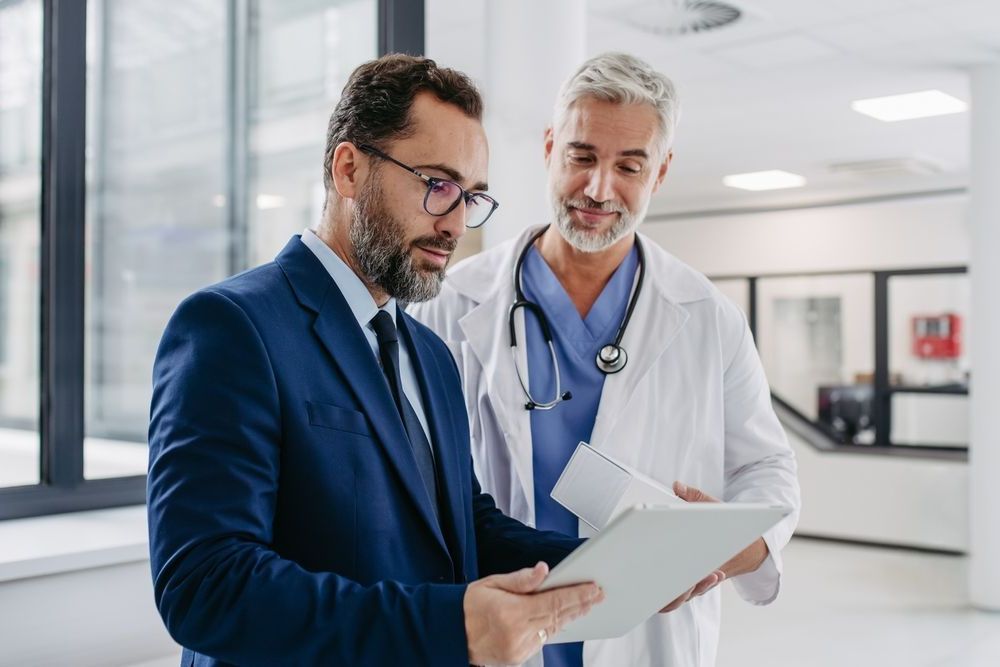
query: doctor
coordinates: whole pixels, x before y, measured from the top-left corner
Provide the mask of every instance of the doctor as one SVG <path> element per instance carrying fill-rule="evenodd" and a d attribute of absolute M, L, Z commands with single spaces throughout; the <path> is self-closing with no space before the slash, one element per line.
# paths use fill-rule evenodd
<path fill-rule="evenodd" d="M 483 484 L 504 511 L 530 525 L 577 535 L 578 520 L 548 496 L 578 442 L 584 440 L 652 476 L 688 501 L 759 501 L 799 507 L 795 460 L 770 404 L 769 389 L 744 315 L 703 276 L 636 232 L 670 165 L 679 104 L 671 81 L 640 60 L 623 54 L 604 54 L 585 63 L 562 87 L 544 143 L 553 224 L 530 227 L 515 239 L 457 265 L 448 275 L 438 299 L 413 306 L 411 312 L 447 341 L 461 372 L 470 417 L 474 457 Z M 545 664 L 714 666 L 720 627 L 719 581 L 730 577 L 741 597 L 754 604 L 767 604 L 777 597 L 782 566 L 780 553 L 792 534 L 799 511 L 632 633 L 618 639 L 544 648 Z"/>

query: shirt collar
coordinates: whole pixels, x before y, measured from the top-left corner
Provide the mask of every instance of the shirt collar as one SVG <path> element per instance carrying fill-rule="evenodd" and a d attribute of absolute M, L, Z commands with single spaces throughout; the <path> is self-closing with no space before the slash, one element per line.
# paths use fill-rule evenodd
<path fill-rule="evenodd" d="M 311 250 L 327 271 L 343 295 L 357 321 L 362 328 L 368 327 L 372 319 L 380 309 L 389 313 L 395 325 L 396 305 L 395 297 L 390 297 L 386 304 L 379 308 L 365 285 L 353 270 L 324 242 L 318 237 L 312 229 L 305 229 L 301 235 L 301 241 Z"/>

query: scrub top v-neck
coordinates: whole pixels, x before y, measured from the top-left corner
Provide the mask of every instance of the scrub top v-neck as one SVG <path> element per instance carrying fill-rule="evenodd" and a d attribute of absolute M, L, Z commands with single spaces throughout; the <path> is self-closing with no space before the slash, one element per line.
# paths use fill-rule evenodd
<path fill-rule="evenodd" d="M 527 254 L 523 266 L 522 283 L 525 297 L 539 305 L 549 321 L 559 367 L 562 389 L 572 392 L 572 399 L 560 403 L 551 410 L 533 410 L 530 415 L 534 483 L 535 521 L 538 529 L 553 530 L 572 536 L 578 535 L 578 519 L 550 497 L 551 490 L 579 442 L 590 440 L 602 391 L 607 376 L 596 367 L 595 359 L 600 349 L 613 340 L 624 317 L 632 290 L 638 262 L 637 250 L 633 248 L 612 275 L 585 318 L 581 317 L 564 288 L 536 248 L 532 247 Z M 525 318 L 529 384 L 532 396 L 552 396 L 555 391 L 554 371 L 550 353 L 536 318 L 526 311 Z M 582 664 L 582 643 L 545 646 L 544 657 L 546 667 L 559 667 Z"/>

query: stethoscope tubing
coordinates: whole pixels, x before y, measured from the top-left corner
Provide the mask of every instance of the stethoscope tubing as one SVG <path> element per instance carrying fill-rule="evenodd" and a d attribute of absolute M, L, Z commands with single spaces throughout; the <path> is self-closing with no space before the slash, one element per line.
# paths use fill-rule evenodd
<path fill-rule="evenodd" d="M 519 383 L 526 398 L 525 409 L 531 409 L 550 410 L 561 402 L 572 398 L 571 392 L 563 392 L 561 386 L 561 376 L 550 325 L 541 307 L 524 296 L 522 285 L 523 264 L 529 251 L 534 244 L 551 226 L 546 226 L 532 236 L 518 255 L 513 271 L 513 282 L 515 298 L 508 311 L 508 328 L 512 360 Z M 533 313 L 540 326 L 543 337 L 549 349 L 553 367 L 555 383 L 554 397 L 548 401 L 537 401 L 531 396 L 529 388 L 522 375 L 517 360 L 517 339 L 515 323 L 515 317 L 517 310 L 522 308 Z M 625 367 L 628 356 L 621 343 L 639 297 L 644 279 L 645 265 L 644 249 L 637 235 L 635 241 L 639 264 L 639 273 L 623 320 L 619 327 L 613 342 L 602 346 L 595 361 L 599 370 L 607 375 L 617 373 Z M 610 358 L 605 360 L 605 351 Z"/>

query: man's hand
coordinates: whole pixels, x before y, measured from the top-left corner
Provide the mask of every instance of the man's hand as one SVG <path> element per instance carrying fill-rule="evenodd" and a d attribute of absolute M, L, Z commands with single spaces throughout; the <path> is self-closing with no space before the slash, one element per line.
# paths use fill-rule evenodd
<path fill-rule="evenodd" d="M 470 664 L 518 664 L 525 661 L 541 649 L 547 638 L 553 636 L 568 622 L 586 614 L 591 607 L 604 599 L 603 591 L 594 583 L 575 585 L 544 592 L 535 592 L 548 574 L 548 566 L 540 562 L 533 568 L 526 568 L 512 573 L 487 577 L 468 585 L 464 599 L 464 612 Z"/>
<path fill-rule="evenodd" d="M 716 586 L 727 578 L 757 570 L 770 553 L 762 537 L 728 561 L 717 570 L 710 574 L 689 590 L 684 593 L 662 609 L 660 613 L 665 613 L 676 609 L 692 598 L 704 594 Z M 717 499 L 695 488 L 687 486 L 678 481 L 674 483 L 673 488 L 675 495 L 688 502 L 719 502 Z"/>

